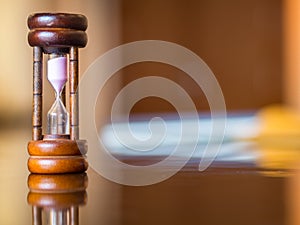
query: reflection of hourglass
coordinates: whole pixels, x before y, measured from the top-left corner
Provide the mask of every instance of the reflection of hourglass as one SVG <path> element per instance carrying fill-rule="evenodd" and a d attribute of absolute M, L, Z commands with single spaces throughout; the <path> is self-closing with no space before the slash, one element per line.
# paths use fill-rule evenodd
<path fill-rule="evenodd" d="M 47 174 L 84 172 L 87 168 L 87 163 L 85 157 L 87 150 L 87 141 L 79 139 L 79 115 L 78 88 L 78 48 L 86 47 L 87 41 L 87 36 L 85 32 L 87 28 L 87 19 L 84 15 L 60 13 L 38 13 L 28 16 L 28 26 L 30 30 L 28 34 L 28 42 L 33 48 L 33 105 L 32 128 L 32 140 L 28 144 L 28 151 L 30 155 L 28 162 L 28 167 L 30 172 Z M 43 84 L 43 57 L 44 53 L 48 56 L 47 61 L 47 77 L 55 91 L 55 101 L 47 115 L 47 129 L 42 129 Z M 67 96 L 68 98 L 70 115 L 64 104 Z M 68 95 L 65 94 L 64 87 L 68 82 Z M 42 130 L 46 132 L 43 136 Z"/>
<path fill-rule="evenodd" d="M 48 62 L 48 70 L 47 75 L 48 79 L 55 91 L 55 101 L 47 115 L 47 122 L 48 120 L 47 129 L 48 127 L 47 134 L 69 134 L 69 115 L 61 99 L 61 94 L 64 87 L 67 81 L 67 55 L 50 54 Z"/>
<path fill-rule="evenodd" d="M 79 225 L 79 206 L 85 205 L 87 201 L 87 195 L 86 191 L 88 180 L 86 173 L 78 173 L 80 174 L 48 175 L 31 174 L 28 178 L 28 186 L 30 190 L 27 197 L 28 204 L 32 205 L 32 224 L 39 225 Z"/>

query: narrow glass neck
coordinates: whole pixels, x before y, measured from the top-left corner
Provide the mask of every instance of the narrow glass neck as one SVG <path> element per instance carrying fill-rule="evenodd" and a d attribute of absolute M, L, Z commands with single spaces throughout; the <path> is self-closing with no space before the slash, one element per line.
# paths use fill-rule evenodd
<path fill-rule="evenodd" d="M 55 91 L 55 100 L 61 99 L 62 95 L 63 89 L 59 92 Z"/>

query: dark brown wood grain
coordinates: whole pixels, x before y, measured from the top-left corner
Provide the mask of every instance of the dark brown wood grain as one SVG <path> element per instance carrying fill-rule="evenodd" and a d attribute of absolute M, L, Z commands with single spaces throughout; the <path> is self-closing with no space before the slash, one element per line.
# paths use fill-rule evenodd
<path fill-rule="evenodd" d="M 83 31 L 76 30 L 62 29 L 56 28 L 58 29 L 47 29 L 41 28 L 39 29 L 31 30 L 28 34 L 28 41 L 30 45 L 30 46 L 51 47 L 69 47 L 74 46 L 81 47 L 85 47 L 87 43 L 87 34 Z"/>
<path fill-rule="evenodd" d="M 83 15 L 79 14 L 59 13 L 37 13 L 29 16 L 27 21 L 29 29 L 34 29 L 43 27 L 46 28 L 62 28 L 80 30 L 84 31 L 87 29 L 88 21 L 87 23 L 87 18 Z"/>
<path fill-rule="evenodd" d="M 30 46 L 37 46 L 42 47 L 45 53 L 62 53 L 60 52 L 68 53 L 71 46 L 81 47 L 85 47 L 87 43 L 87 34 L 84 32 L 87 28 L 87 18 L 84 16 L 79 14 L 59 13 L 36 13 L 38 14 L 33 14 L 28 17 L 27 23 L 30 30 L 28 34 L 28 42 Z"/>

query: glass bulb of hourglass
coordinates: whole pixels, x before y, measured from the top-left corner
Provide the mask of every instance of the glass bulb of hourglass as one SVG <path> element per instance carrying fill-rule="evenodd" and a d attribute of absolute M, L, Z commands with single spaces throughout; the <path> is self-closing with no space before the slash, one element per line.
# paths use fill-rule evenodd
<path fill-rule="evenodd" d="M 47 72 L 48 79 L 55 91 L 56 98 L 54 103 L 49 111 L 47 115 L 47 134 L 69 134 L 69 115 L 60 97 L 62 90 L 64 86 L 67 81 L 67 60 L 66 56 L 57 56 L 59 57 L 50 58 L 48 61 L 48 74 Z"/>
<path fill-rule="evenodd" d="M 48 123 L 48 133 L 51 134 L 68 134 L 69 132 L 69 115 L 62 101 L 58 94 L 58 96 L 55 101 L 48 113 L 47 115 Z"/>

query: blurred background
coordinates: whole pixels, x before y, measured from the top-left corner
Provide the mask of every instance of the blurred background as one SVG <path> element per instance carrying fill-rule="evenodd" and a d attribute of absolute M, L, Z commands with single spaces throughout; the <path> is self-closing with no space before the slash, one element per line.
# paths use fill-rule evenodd
<path fill-rule="evenodd" d="M 66 0 L 48 1 L 29 0 L 25 2 L 20 0 L 0 1 L 0 12 L 2 30 L 0 38 L 2 44 L 0 54 L 0 123 L 1 127 L 24 123 L 30 126 L 31 108 L 32 70 L 32 48 L 27 45 L 27 18 L 30 13 L 39 12 L 68 12 L 81 13 L 87 16 L 89 21 L 89 26 L 87 31 L 89 40 L 86 48 L 80 50 L 80 70 L 82 74 L 95 59 L 107 51 L 124 43 L 140 40 L 162 40 L 177 43 L 193 51 L 206 62 L 217 78 L 223 91 L 228 110 L 250 110 L 257 109 L 273 103 L 284 103 L 296 109 L 300 108 L 300 68 L 298 60 L 300 52 L 300 19 L 298 13 L 300 5 L 297 0 L 229 0 L 225 1 L 217 0 L 190 0 L 186 1 L 178 0 L 90 0 L 82 1 L 78 0 L 70 1 Z M 127 67 L 116 73 L 99 96 L 99 118 L 104 121 L 110 111 L 110 107 L 115 96 L 124 85 L 139 77 L 152 75 L 161 76 L 171 79 L 183 87 L 193 99 L 199 111 L 210 109 L 202 92 L 192 80 L 181 71 L 171 66 L 157 63 L 138 63 Z M 150 97 L 138 102 L 131 111 L 134 113 L 173 112 L 175 108 L 163 100 L 158 98 Z M 52 103 L 46 100 L 54 95 L 50 87 L 45 85 L 45 112 Z M 125 95 L 123 103 L 119 108 L 121 114 L 126 108 L 128 100 Z M 185 101 L 174 93 L 178 103 L 184 106 Z M 133 91 L 137 96 L 143 87 Z"/>
<path fill-rule="evenodd" d="M 26 166 L 26 143 L 30 139 L 32 88 L 32 50 L 27 41 L 27 18 L 29 14 L 37 12 L 60 12 L 81 13 L 87 16 L 89 23 L 87 32 L 89 41 L 87 47 L 80 50 L 80 72 L 82 76 L 92 62 L 107 51 L 124 43 L 141 40 L 162 40 L 176 43 L 191 50 L 204 60 L 214 73 L 222 89 L 228 110 L 232 111 L 259 110 L 271 104 L 283 104 L 300 111 L 300 0 L 145 0 L 25 0 L 0 0 L 0 44 L 1 42 L 0 59 L 0 129 L 0 144 L 7 154 L 13 154 L 18 161 L 12 163 L 9 157 L 1 157 L 0 168 L 8 170 L 7 177 L 13 177 L 17 169 L 26 175 L 27 171 Z M 199 87 L 183 72 L 169 65 L 148 62 L 130 65 L 115 74 L 99 95 L 97 109 L 100 126 L 108 122 L 112 101 L 123 86 L 140 77 L 154 75 L 171 79 L 185 89 L 193 99 L 199 112 L 206 112 L 209 108 L 205 97 Z M 24 218 L 30 218 L 30 213 L 22 211 L 25 203 L 24 197 L 28 190 L 25 186 L 25 180 L 18 181 L 24 188 L 24 192 L 17 195 L 11 191 L 11 183 L 3 179 L 0 186 L 1 200 L 0 211 L 4 215 L 0 217 L 6 224 L 9 219 L 21 220 L 22 216 L 16 217 L 11 209 L 20 208 Z M 139 101 L 131 110 L 132 115 L 159 113 L 174 113 L 174 107 L 162 99 L 150 97 Z M 112 202 L 120 210 L 114 189 L 111 195 L 106 194 L 96 203 L 98 207 L 93 207 L 94 211 L 86 212 L 95 215 L 100 208 L 99 218 L 109 211 L 116 213 L 103 203 Z M 10 134 L 6 134 L 6 128 L 25 126 L 29 136 L 19 135 L 12 136 L 21 140 L 13 148 Z M 49 84 L 45 81 L 44 100 L 44 115 L 51 105 L 54 93 Z M 120 115 L 127 110 L 130 96 L 142 93 L 143 86 L 124 97 L 122 104 L 119 108 Z M 175 101 L 188 111 L 192 110 L 185 106 L 185 99 L 174 93 Z M 294 151 L 289 158 L 281 154 L 275 156 L 280 159 L 295 159 Z M 91 199 L 97 199 L 93 189 L 89 194 Z M 168 87 L 162 87 L 164 91 L 169 92 Z M 297 144 L 297 157 L 300 158 Z M 284 166 L 291 161 L 286 160 Z M 14 200 L 18 204 L 11 204 Z"/>

